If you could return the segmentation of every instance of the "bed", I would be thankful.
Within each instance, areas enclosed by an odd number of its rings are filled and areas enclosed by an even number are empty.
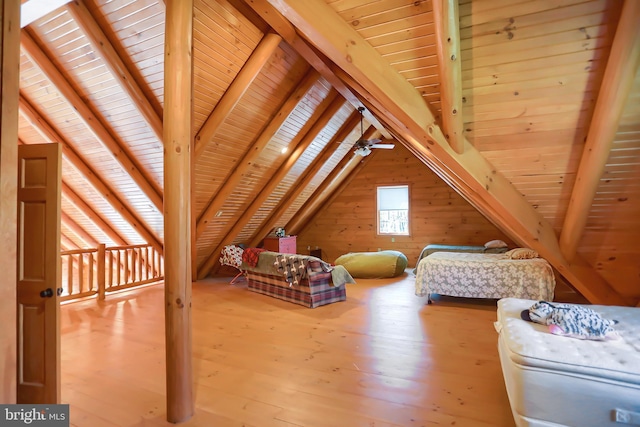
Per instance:
[[[555,278],[550,264],[542,258],[522,259],[510,259],[502,254],[441,252],[434,252],[419,262],[416,272],[415,292],[417,296],[428,296],[428,302],[431,302],[430,294],[434,293],[449,296],[473,298],[489,298],[496,299],[508,297],[547,300],[553,300],[555,285]]]
[[[487,242],[487,245],[457,245],[435,244],[429,244],[423,248],[416,263],[416,267],[422,259],[431,254],[437,252],[455,252],[478,253],[505,253],[508,249],[507,245],[503,242],[498,240]],[[413,273],[417,273],[417,266]],[[493,241],[497,244],[492,245]]]
[[[355,283],[355,281],[343,266],[332,266],[316,257],[303,255],[289,254],[267,251],[261,251],[255,265],[251,265],[243,261],[240,267],[247,277],[248,290],[311,308],[346,300],[346,283]]]
[[[515,421],[518,427],[565,426],[594,427],[640,425],[640,308],[592,305],[588,306],[606,318],[619,320],[614,328],[622,338],[614,341],[596,341],[576,339],[550,334],[545,326],[522,320],[519,315],[536,301],[516,298],[506,298],[498,301],[496,328],[498,335],[498,350],[506,388]]]

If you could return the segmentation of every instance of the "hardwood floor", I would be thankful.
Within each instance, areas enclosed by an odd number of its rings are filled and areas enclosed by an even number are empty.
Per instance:
[[[502,427],[514,426],[497,354],[497,335],[492,325],[496,314],[494,301],[463,301],[442,297],[430,306],[413,293],[414,276],[408,273],[396,279],[376,280],[357,279],[357,285],[348,285],[347,301],[311,309],[248,291],[244,282],[229,286],[229,278],[208,279],[193,284],[193,341],[196,414],[184,426],[237,426],[276,427],[428,426],[441,425]],[[63,403],[70,403],[71,426],[169,426],[165,419],[164,315],[162,285],[123,294],[108,296],[104,304],[91,300],[62,306]]]

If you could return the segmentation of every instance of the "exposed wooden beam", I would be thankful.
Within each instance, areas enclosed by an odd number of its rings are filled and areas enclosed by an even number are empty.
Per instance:
[[[99,214],[67,184],[62,179],[61,186],[61,193],[64,198],[75,207],[88,219],[115,242],[120,245],[128,245],[129,243],[120,236],[104,218]],[[26,143],[19,139],[18,143],[23,145]],[[43,138],[48,139],[47,134]]]
[[[185,421],[192,417],[195,409],[192,363],[191,306],[192,285],[191,266],[191,171],[193,148],[192,129],[193,81],[193,0],[166,0],[164,67],[165,106],[164,113],[164,181],[165,195],[164,211],[165,310],[166,382],[167,421],[177,423]]]
[[[544,247],[539,245],[539,241],[545,241],[544,236],[548,236],[550,232],[545,223],[541,223],[539,234],[540,238],[532,237],[530,241],[523,241],[521,237],[521,224],[508,217],[503,217],[501,212],[497,212],[495,204],[482,198],[472,199],[469,195],[476,194],[477,190],[468,185],[464,181],[455,179],[441,163],[432,159],[429,150],[419,144],[410,144],[405,142],[412,137],[403,133],[403,127],[396,125],[389,128],[394,131],[397,140],[404,143],[406,148],[427,165],[448,185],[457,192],[500,230],[522,246],[529,246],[535,249],[553,265],[564,277],[577,288],[581,283],[583,287],[577,290],[591,302],[604,304],[608,301],[615,305],[629,305],[630,301],[620,295],[590,266],[581,258],[577,256],[571,266],[562,256],[555,235],[550,241],[553,246],[551,251],[545,251]],[[384,104],[374,105],[369,106],[375,114],[391,119],[393,116],[385,116]],[[367,92],[354,80],[346,74],[341,77],[353,87],[358,87],[358,91]],[[486,178],[488,184],[492,184],[494,179],[500,179],[488,174]],[[501,190],[500,186],[488,186],[494,191]],[[373,99],[372,95],[367,95],[367,99]],[[476,162],[482,162],[484,158],[480,158]],[[513,208],[519,208],[517,202]],[[511,213],[519,216],[518,212]],[[472,159],[471,164],[475,164]]]
[[[280,108],[274,117],[264,129],[236,166],[229,176],[227,176],[221,186],[214,195],[198,219],[196,227],[196,238],[200,236],[206,229],[210,222],[236,188],[237,184],[242,181],[248,171],[255,163],[259,158],[271,139],[277,132],[310,88],[317,82],[319,77],[318,73],[314,71],[310,71],[304,77]]]
[[[374,154],[372,153],[366,159],[359,155],[355,155],[345,156],[338,165],[315,190],[311,196],[307,201],[289,221],[285,228],[294,234],[298,234],[315,214],[316,214],[338,188],[345,179],[363,162],[367,160]],[[375,128],[371,127],[364,132],[365,139],[369,139],[378,133]]]
[[[340,148],[340,142],[345,140],[353,130],[360,122],[360,114],[355,110],[321,152],[314,160],[297,182],[294,188],[290,190],[263,224],[253,236],[248,246],[256,246],[278,223],[281,217],[289,208],[309,185],[319,171],[323,168],[325,164]]]
[[[105,63],[133,104],[140,113],[154,133],[159,142],[158,148],[162,150],[162,140],[163,136],[162,119],[158,115],[131,73],[91,13],[87,8],[83,0],[76,0],[68,4],[67,9],[76,22],[82,29],[86,35],[94,49],[99,52]]]
[[[23,28],[35,21],[43,17],[70,2],[72,0],[31,0],[27,1],[23,1],[21,5],[20,18],[20,26]]]
[[[242,0],[227,0],[229,4],[230,4],[237,10],[255,26],[262,32],[265,33],[269,31],[271,27],[250,7]]]
[[[370,161],[377,153],[372,153],[364,159],[358,155],[353,155],[338,169],[336,174],[331,179],[326,181],[326,185],[309,201],[312,202],[307,204],[298,212],[301,213],[294,218],[296,222],[291,221],[286,225],[287,229],[291,229],[293,234],[299,234],[310,224],[313,219],[331,205],[344,189],[347,188],[364,164]]]
[[[97,240],[74,220],[70,216],[63,212],[61,212],[61,222],[81,240],[86,244],[86,248],[97,248],[98,244]]]
[[[157,250],[162,252],[162,245],[158,237],[146,227],[145,223],[133,212],[127,204],[120,200],[116,193],[99,177],[94,172],[88,164],[70,145],[27,100],[21,96],[19,100],[19,110],[23,117],[35,128],[45,141],[52,142],[59,142],[62,148],[62,152],[64,156],[73,166],[87,181],[131,226],[137,233]]]
[[[451,147],[459,154],[464,151],[462,101],[462,89],[459,22],[458,13],[458,0],[432,0],[435,27],[436,43],[440,76],[440,96],[444,133]]]
[[[293,25],[266,0],[244,0],[246,4],[250,7],[278,33],[314,68],[356,109],[362,105],[361,101],[333,72],[327,63],[326,59],[322,54],[315,50],[303,39],[298,35]],[[372,125],[378,129],[385,138],[390,138],[391,136],[377,118],[366,109],[362,114]]]
[[[582,155],[560,237],[560,244],[562,252],[567,259],[573,260],[588,219],[592,204],[606,166],[609,155],[628,96],[631,91],[640,62],[640,2],[633,0],[625,0],[610,52]]]
[[[342,20],[332,8],[322,0],[308,0],[303,3],[290,0],[269,0],[312,44],[352,78],[351,86],[386,116],[385,120],[420,159],[437,173],[468,201],[492,221],[511,231],[510,237],[524,245],[531,247],[544,257],[584,295],[593,303],[629,305],[629,301],[620,295],[601,277],[596,286],[593,279],[587,280],[563,258],[552,226],[526,201],[512,184],[501,174],[466,140],[463,154],[456,153],[449,145],[440,128],[435,121],[434,115],[418,91],[391,66],[384,66],[385,62],[379,53],[350,26]],[[591,267],[591,276],[598,276],[596,271]]]
[[[62,190],[62,196],[79,210],[101,230],[106,235],[115,243],[118,245],[129,245],[130,243],[119,235],[117,231],[97,212],[81,197],[70,187],[63,181],[61,186]]]
[[[75,110],[80,118],[98,141],[102,143],[123,168],[127,172],[158,211],[162,213],[162,192],[159,187],[148,178],[141,167],[133,161],[131,155],[112,135],[103,124],[97,115],[92,112],[89,106],[74,89],[58,68],[27,32],[23,29],[21,37],[21,46],[23,51],[51,82],[61,95]]]
[[[195,140],[195,153],[196,159],[201,155],[220,126],[228,116],[241,98],[258,75],[268,60],[283,39],[277,33],[266,33],[258,45],[224,94],[216,105],[211,113],[196,135]]]
[[[343,105],[345,101],[342,97],[338,96],[337,91],[331,90],[327,97],[323,101],[309,121],[313,124],[308,131],[296,146],[296,147],[265,185],[260,192],[252,202],[245,210],[242,215],[231,228],[217,246],[204,261],[198,269],[199,280],[206,277],[218,260],[221,251],[223,247],[231,243],[251,219],[255,213],[270,196],[271,194],[286,176],[304,152],[313,142],[316,137]],[[321,114],[320,118],[316,118],[317,114]]]
[[[61,233],[61,246],[63,250],[67,250],[80,249],[78,245],[71,239],[63,233]]]

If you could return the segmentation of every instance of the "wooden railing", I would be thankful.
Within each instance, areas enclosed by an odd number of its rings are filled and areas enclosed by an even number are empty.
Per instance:
[[[100,300],[104,299],[107,293],[144,285],[164,280],[164,266],[162,254],[149,245],[139,245],[106,247],[102,244],[98,248],[73,250],[61,252],[62,276],[62,291],[61,300],[66,301],[97,295]]]

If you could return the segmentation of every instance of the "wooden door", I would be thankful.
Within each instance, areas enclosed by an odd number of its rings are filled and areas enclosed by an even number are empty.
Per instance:
[[[18,152],[18,196],[17,295],[17,403],[60,403],[60,345],[59,322],[59,296],[57,291],[61,284],[60,263],[60,205],[61,151],[60,144],[20,145]]]

